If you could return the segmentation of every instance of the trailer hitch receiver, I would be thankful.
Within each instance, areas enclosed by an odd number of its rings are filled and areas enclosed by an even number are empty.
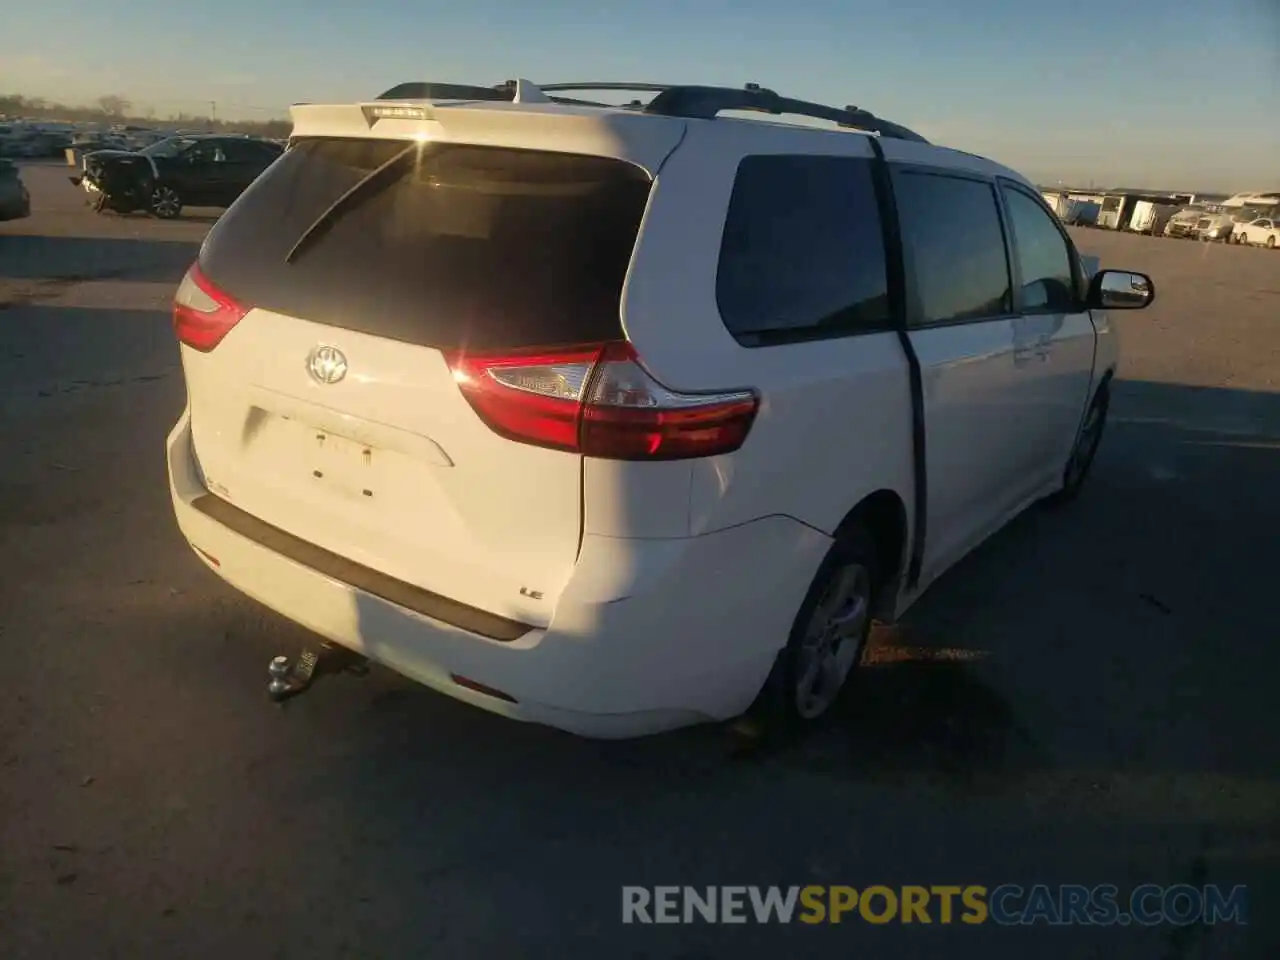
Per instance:
[[[322,676],[344,672],[365,676],[369,669],[366,658],[337,644],[325,642],[317,649],[305,648],[295,662],[282,655],[273,658],[268,667],[269,678],[268,693],[273,701],[281,703],[306,691]]]

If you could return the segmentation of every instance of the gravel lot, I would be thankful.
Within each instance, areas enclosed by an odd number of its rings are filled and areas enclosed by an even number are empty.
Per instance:
[[[919,956],[1195,958],[1280,956],[1266,910],[1280,892],[1280,749],[1275,733],[1280,600],[1280,252],[1081,231],[1082,250],[1153,275],[1159,302],[1147,312],[1118,316],[1126,351],[1109,431],[1087,493],[1066,512],[1031,511],[943,579],[899,627],[881,632],[853,703],[837,725],[797,746],[754,750],[712,727],[629,743],[594,743],[488,716],[376,669],[367,679],[333,678],[283,710],[265,700],[266,661],[305,642],[304,633],[225,587],[190,554],[171,519],[161,441],[183,404],[183,387],[166,304],[214,214],[176,222],[91,215],[61,166],[27,166],[35,215],[0,226],[0,651],[0,954],[7,958],[188,957],[650,957]],[[998,883],[1248,883],[1251,926],[1071,929],[942,926],[622,927],[620,884]]]

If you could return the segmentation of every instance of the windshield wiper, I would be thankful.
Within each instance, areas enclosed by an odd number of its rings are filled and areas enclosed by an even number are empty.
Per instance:
[[[399,165],[421,147],[415,142],[372,170],[342,194],[328,207],[319,216],[303,233],[285,257],[285,263],[292,263],[310,245],[322,236],[342,215],[350,210],[358,199],[377,194],[367,192],[373,187],[385,187],[392,182],[392,173],[399,174]]]

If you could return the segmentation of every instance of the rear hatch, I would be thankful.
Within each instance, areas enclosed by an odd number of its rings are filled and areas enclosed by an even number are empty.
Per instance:
[[[534,625],[545,625],[577,559],[582,523],[582,455],[506,440],[483,422],[459,389],[456,358],[621,339],[620,294],[652,183],[646,172],[622,160],[495,147],[390,140],[309,138],[298,140],[220,219],[203,246],[198,265],[207,285],[249,310],[212,349],[183,348],[196,457],[211,491],[271,525],[365,566],[465,604]]]

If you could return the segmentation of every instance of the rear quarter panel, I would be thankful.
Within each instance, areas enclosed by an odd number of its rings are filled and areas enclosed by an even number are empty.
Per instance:
[[[661,480],[622,464],[616,470],[644,495],[674,503],[683,482],[687,490],[687,534],[698,535],[773,515],[787,515],[829,534],[861,499],[881,488],[896,492],[911,515],[911,408],[907,362],[894,333],[877,333],[815,342],[753,348],[740,346],[725,327],[716,302],[716,277],[722,233],[739,160],[749,154],[805,154],[872,157],[865,135],[722,119],[714,122],[690,121],[684,141],[659,171],[625,289],[622,318],[626,332],[651,372],[671,389],[694,392],[753,388],[762,398],[758,417],[743,448],[731,454],[669,466]],[[597,502],[587,484],[587,524],[595,522]]]

